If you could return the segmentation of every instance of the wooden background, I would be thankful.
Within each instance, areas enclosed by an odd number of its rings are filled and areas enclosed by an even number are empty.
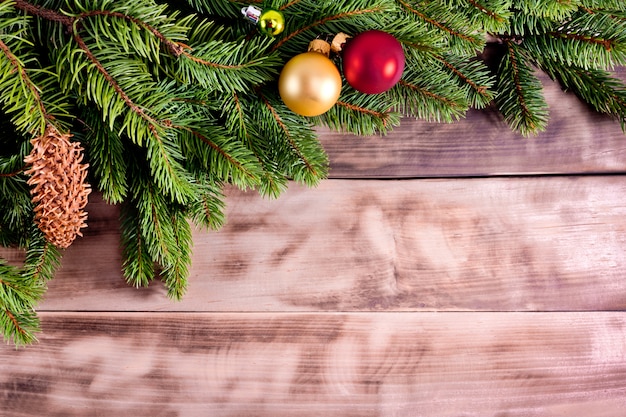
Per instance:
[[[405,120],[390,136],[366,138],[319,131],[331,160],[331,178],[314,190],[293,185],[279,200],[265,200],[252,193],[228,190],[228,223],[220,232],[195,232],[195,251],[188,295],[180,304],[168,301],[161,283],[146,289],[127,288],[121,274],[117,210],[92,198],[89,231],[66,252],[63,265],[39,309],[43,327],[39,343],[27,348],[0,347],[0,416],[34,416],[355,416],[509,417],[548,416],[623,417],[626,412],[626,180],[626,138],[617,123],[597,115],[544,78],[552,119],[547,132],[527,140],[511,133],[493,111],[470,112],[466,120],[446,125]],[[21,254],[5,250],[1,254],[18,263]]]

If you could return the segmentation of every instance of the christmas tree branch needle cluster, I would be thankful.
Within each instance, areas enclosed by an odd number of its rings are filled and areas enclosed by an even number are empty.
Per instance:
[[[190,287],[187,282],[191,260],[193,227],[217,229],[225,222],[225,185],[258,192],[265,197],[278,197],[293,181],[313,188],[328,176],[329,160],[317,137],[317,125],[357,135],[386,134],[407,117],[440,122],[456,122],[472,108],[496,108],[510,128],[529,138],[545,129],[550,117],[538,72],[542,71],[596,110],[614,117],[626,130],[626,86],[614,73],[615,67],[626,65],[626,2],[617,0],[268,0],[249,2],[232,0],[0,0],[0,245],[24,250],[25,262],[17,267],[0,259],[0,329],[5,339],[18,345],[33,342],[39,325],[35,308],[60,263],[63,251],[76,241],[88,223],[86,207],[90,190],[100,194],[107,203],[120,205],[120,232],[123,257],[122,272],[129,286],[146,287],[160,279],[172,300],[181,299]],[[313,43],[331,43],[330,52],[308,47]]]

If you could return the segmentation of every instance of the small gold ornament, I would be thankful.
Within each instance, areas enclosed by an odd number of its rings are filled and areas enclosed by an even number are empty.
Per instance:
[[[33,148],[30,154],[24,158],[25,163],[32,166],[25,173],[30,176],[27,183],[32,188],[30,190],[35,212],[34,220],[46,238],[48,242],[60,248],[68,248],[77,236],[82,236],[80,229],[86,227],[87,213],[83,210],[87,203],[91,189],[86,180],[88,164],[82,164],[83,154],[82,149],[78,143],[69,141],[71,134],[59,132],[53,125],[48,125],[44,134],[31,140]]]
[[[309,46],[309,51],[295,56],[286,63],[279,77],[279,93],[286,106],[296,113],[305,116],[316,116],[324,113],[334,106],[340,95],[342,84],[341,76],[338,69],[328,57],[330,46],[327,42],[318,39],[313,41]]]

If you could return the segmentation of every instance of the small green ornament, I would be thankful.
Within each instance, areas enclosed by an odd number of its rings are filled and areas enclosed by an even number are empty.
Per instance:
[[[283,13],[277,10],[269,8],[262,10],[257,7],[251,5],[245,8],[242,8],[241,12],[248,20],[255,24],[261,33],[270,36],[275,36],[281,33],[285,27],[285,19]]]
[[[285,19],[283,13],[277,10],[271,9],[265,9],[262,13],[259,18],[258,27],[261,32],[267,35],[271,36],[275,36],[279,34],[284,30],[285,24]]]

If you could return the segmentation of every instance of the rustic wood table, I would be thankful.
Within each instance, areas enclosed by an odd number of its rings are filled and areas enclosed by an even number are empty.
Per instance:
[[[142,290],[125,286],[121,273],[117,209],[92,198],[88,233],[65,252],[63,265],[39,308],[43,329],[37,345],[18,349],[8,345],[0,347],[0,416],[37,416],[384,416],[491,417],[552,416],[623,417],[626,413],[626,157],[626,137],[616,122],[592,113],[573,96],[561,92],[550,80],[544,79],[552,120],[546,133],[526,139],[510,132],[494,111],[471,111],[465,120],[449,125],[406,120],[391,135],[363,138],[320,130],[321,139],[331,159],[331,177],[314,190],[293,184],[279,200],[266,200],[255,194],[228,189],[227,225],[219,232],[196,232],[193,263],[188,294],[182,303],[169,301],[160,282]],[[21,253],[4,250],[1,254],[18,263]]]

